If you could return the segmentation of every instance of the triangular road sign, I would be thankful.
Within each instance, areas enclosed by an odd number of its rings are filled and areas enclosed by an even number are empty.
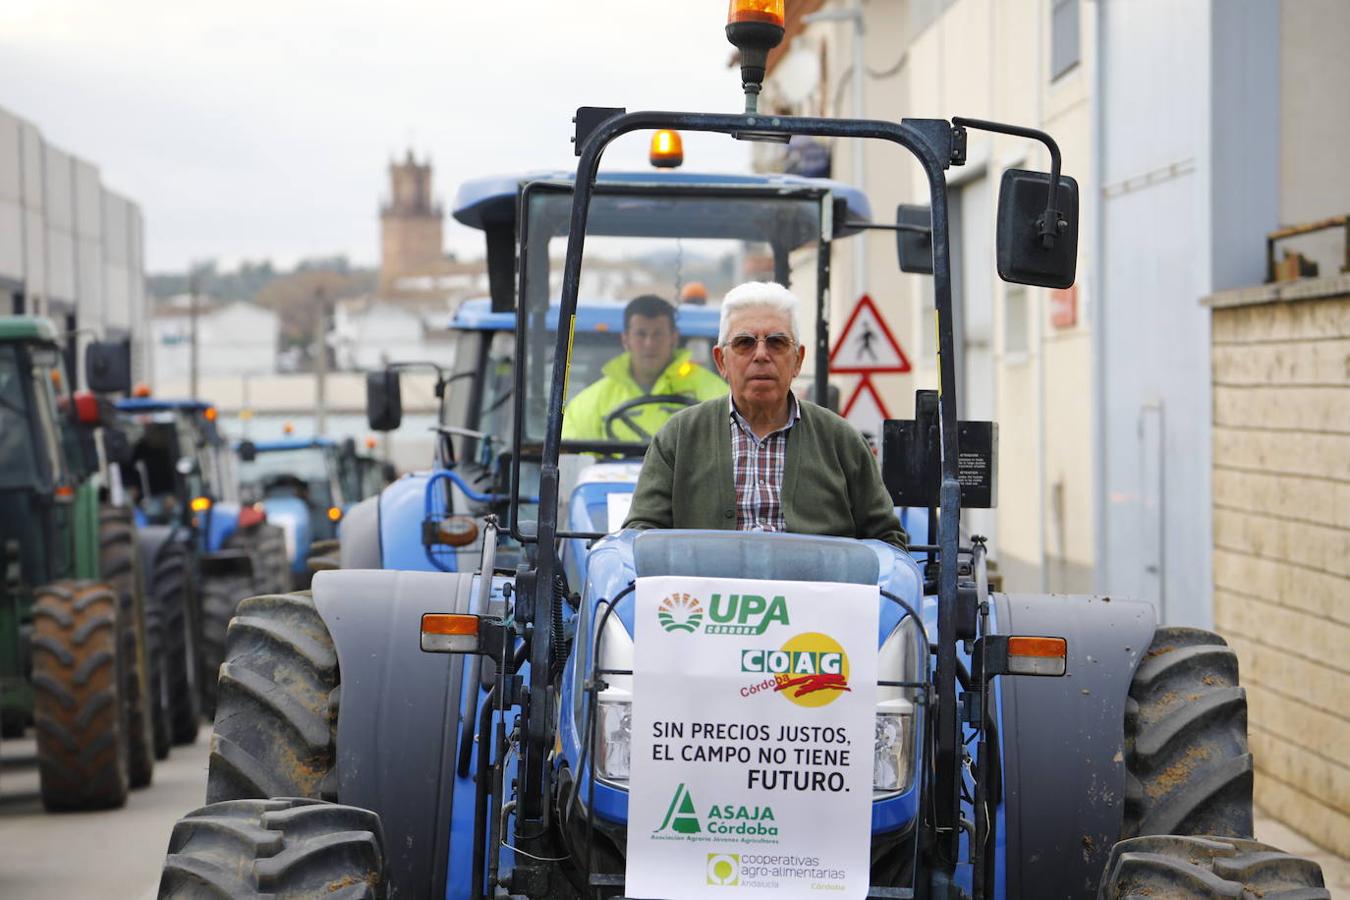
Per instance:
[[[871,437],[874,443],[879,447],[882,431],[882,422],[891,416],[868,376],[863,376],[849,397],[843,408],[842,416],[860,432]]]
[[[910,362],[869,295],[863,295],[856,305],[830,355],[829,372],[838,374],[905,373],[911,370]]]

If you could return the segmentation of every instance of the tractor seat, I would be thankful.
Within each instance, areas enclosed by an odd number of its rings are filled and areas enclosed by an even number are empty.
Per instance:
[[[637,576],[644,577],[663,575],[843,583],[875,585],[879,578],[879,563],[873,548],[853,539],[810,535],[732,531],[646,530],[634,539],[634,558]]]

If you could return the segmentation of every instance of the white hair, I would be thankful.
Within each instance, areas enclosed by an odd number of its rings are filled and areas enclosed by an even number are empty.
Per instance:
[[[784,314],[788,320],[793,341],[799,340],[797,317],[798,298],[784,286],[775,282],[762,282],[752,281],[739,285],[728,292],[722,302],[719,329],[718,344],[725,344],[729,336],[729,320],[735,314],[742,311],[764,309]]]

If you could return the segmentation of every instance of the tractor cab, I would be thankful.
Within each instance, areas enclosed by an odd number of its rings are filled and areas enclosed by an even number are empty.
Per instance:
[[[0,318],[0,530],[0,546],[9,565],[11,550],[19,555],[25,583],[38,584],[75,573],[76,562],[74,536],[76,492],[99,467],[88,429],[81,429],[76,412],[97,419],[97,406],[93,396],[72,394],[55,328],[45,320],[27,317]],[[41,540],[30,539],[34,533],[43,535]]]
[[[137,396],[117,401],[116,408],[122,417],[130,451],[121,471],[122,481],[134,501],[138,518],[143,524],[178,525],[201,533],[206,549],[221,546],[233,529],[232,520],[239,512],[239,497],[233,459],[217,427],[217,410],[205,401],[164,399],[148,396]]]
[[[239,458],[240,493],[246,502],[263,504],[269,522],[279,525],[284,532],[293,583],[308,581],[306,560],[314,542],[336,540],[340,521],[347,508],[362,497],[353,491],[360,486],[343,478],[344,464],[341,446],[331,438],[286,438],[268,441],[242,441],[234,445]]]

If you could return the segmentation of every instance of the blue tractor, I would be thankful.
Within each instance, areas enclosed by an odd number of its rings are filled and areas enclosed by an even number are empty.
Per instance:
[[[1053,160],[1050,174],[1010,169],[1000,194],[999,273],[1006,280],[1052,288],[1073,283],[1078,199],[1050,137],[1034,130],[971,119],[884,122],[760,116],[753,111],[765,54],[783,29],[759,20],[728,32],[740,49],[748,112],[742,115],[578,110],[576,178],[531,180],[518,193],[519,219],[486,220],[495,300],[516,307],[512,424],[501,535],[520,547],[515,566],[499,566],[497,527],[486,521],[477,572],[342,570],[316,574],[313,594],[252,599],[239,610],[221,679],[264,691],[217,730],[205,805],[176,824],[161,884],[161,897],[334,894],[355,897],[624,897],[634,710],[663,700],[633,693],[635,587],[644,577],[681,576],[871,586],[878,597],[878,702],[873,743],[868,898],[1327,896],[1318,866],[1252,841],[1251,760],[1235,655],[1216,634],[1157,625],[1152,606],[1111,597],[1007,595],[989,591],[982,541],[959,543],[961,508],[990,502],[994,430],[957,417],[945,170],[963,163],[967,129],[990,130],[1044,142]],[[889,141],[915,157],[930,185],[929,237],[943,391],[919,396],[914,420],[888,423],[882,442],[884,478],[898,504],[936,508],[935,540],[903,551],[878,542],[812,535],[707,531],[612,532],[572,498],[571,465],[620,465],[644,451],[640,442],[562,440],[582,277],[583,257],[612,237],[688,244],[699,238],[763,248],[785,282],[793,253],[810,245],[824,270],[834,238],[872,224],[851,217],[826,184],[780,179],[697,179],[671,191],[660,180],[596,178],[603,149],[622,134],[666,127],[783,141],[795,135]],[[548,278],[553,241],[567,243],[561,295],[555,302]],[[407,530],[385,536],[380,563],[393,545],[409,546]],[[823,320],[814,335],[818,365],[829,342]],[[584,556],[580,567],[564,563],[571,546]],[[708,893],[722,891],[710,859]]]
[[[120,467],[121,482],[133,500],[142,567],[147,574],[151,602],[160,611],[164,632],[163,688],[173,742],[181,744],[194,742],[203,710],[209,716],[214,709],[217,673],[224,651],[226,629],[238,601],[253,594],[288,590],[283,530],[268,522],[261,506],[240,503],[233,455],[218,428],[215,408],[206,402],[141,396],[116,401],[126,448]]]
[[[475,567],[481,555],[479,536],[485,515],[506,519],[512,470],[509,448],[514,419],[516,320],[514,312],[493,312],[489,297],[464,301],[450,321],[457,360],[452,371],[437,370],[436,392],[440,400],[435,458],[432,469],[409,474],[357,509],[343,522],[342,567],[454,572]],[[608,531],[618,526],[636,480],[638,466],[632,461],[581,462],[579,457],[569,488],[573,515],[587,529]],[[618,353],[617,335],[623,330],[623,304],[612,300],[579,303],[574,332],[572,367],[579,385],[598,379],[601,367]],[[368,384],[371,428],[388,431],[402,419],[398,372],[427,364],[395,364],[383,373],[373,373]],[[691,360],[711,367],[710,348],[717,335],[718,310],[684,304],[676,312],[681,347],[691,352]],[[519,473],[527,497],[522,518],[534,518],[533,485],[537,483],[538,468],[527,461]],[[508,538],[497,545],[498,563],[509,564],[518,558],[519,543]],[[575,583],[585,554],[570,546],[563,553]],[[557,304],[551,307],[546,328],[556,330]],[[421,535],[421,544],[408,540],[407,535]],[[372,537],[378,521],[379,539]],[[493,186],[506,189],[498,178]]]
[[[236,446],[240,461],[239,475],[241,496],[264,507],[269,522],[278,526],[284,534],[286,555],[289,562],[288,583],[298,589],[308,586],[312,573],[306,561],[314,553],[336,543],[341,519],[352,505],[377,492],[383,484],[382,470],[374,460],[359,455],[351,438],[340,442],[329,438],[315,437],[258,441],[242,440]]]

